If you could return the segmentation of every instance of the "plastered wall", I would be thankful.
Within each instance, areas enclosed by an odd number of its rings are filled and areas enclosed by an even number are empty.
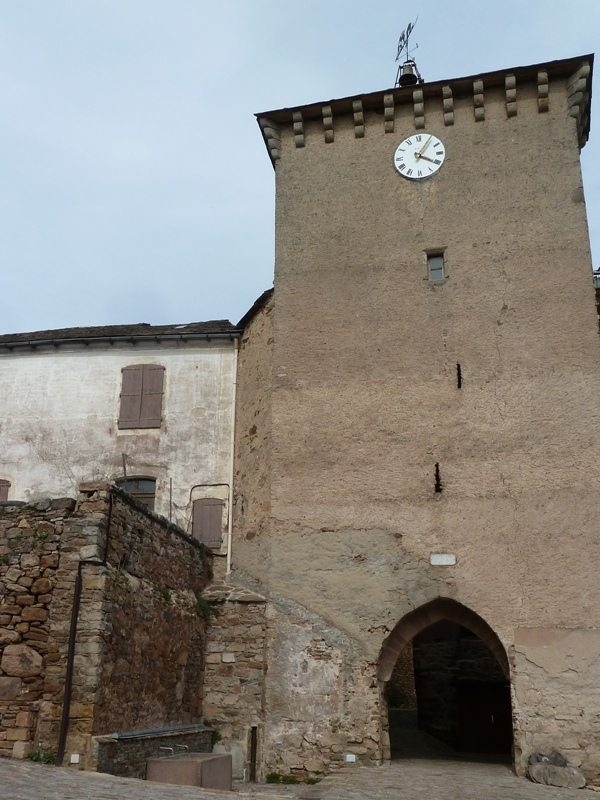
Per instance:
[[[51,350],[0,354],[0,395],[3,400],[3,418],[0,424],[1,478],[11,481],[9,500],[35,500],[43,489],[51,496],[76,496],[79,481],[122,478],[124,453],[128,475],[148,475],[157,478],[156,511],[190,531],[192,499],[211,495],[229,501],[234,356],[231,342],[214,342],[183,346],[152,346],[144,345],[76,348],[65,345]],[[143,363],[161,364],[165,371],[161,429],[118,430],[122,367]],[[169,499],[172,480],[172,505]]]
[[[516,767],[520,770],[531,751],[551,746],[564,750],[591,775],[596,774],[599,744],[592,717],[600,708],[592,683],[593,665],[582,656],[552,669],[531,659],[517,637],[520,628],[552,630],[550,637],[598,636],[600,597],[594,572],[599,553],[595,486],[599,480],[597,406],[600,383],[598,333],[579,160],[577,120],[570,113],[568,76],[551,78],[546,111],[536,84],[518,84],[516,116],[508,114],[504,88],[485,89],[484,116],[475,114],[473,96],[454,92],[452,125],[447,123],[441,101],[425,101],[425,130],[443,138],[447,159],[436,178],[417,184],[397,175],[391,162],[397,143],[416,130],[413,102],[395,106],[393,132],[373,110],[364,112],[364,136],[356,136],[356,116],[334,113],[330,137],[326,118],[304,120],[301,146],[292,124],[280,125],[276,166],[276,262],[270,443],[261,457],[271,463],[270,516],[261,525],[268,534],[250,539],[242,526],[236,545],[236,561],[264,586],[317,616],[333,640],[340,633],[353,645],[345,648],[330,693],[341,692],[343,670],[376,662],[387,634],[405,614],[437,596],[454,598],[486,619],[511,656]],[[274,753],[281,739],[280,716],[295,706],[295,691],[307,697],[320,686],[313,671],[293,662],[287,671],[270,671],[267,677],[266,734]],[[271,650],[296,652],[304,639],[285,619],[269,631]],[[427,281],[426,252],[443,249],[448,279],[436,286]],[[586,712],[558,712],[562,695],[574,698],[575,686],[586,687]],[[353,722],[366,716],[357,705],[336,734],[352,752]],[[334,716],[328,702],[310,709],[312,723],[330,731]],[[240,397],[254,403],[260,390],[250,379],[240,382]],[[433,567],[429,555],[442,552],[456,556],[455,566]],[[385,757],[385,720],[375,747]],[[442,492],[434,492],[435,463],[440,465]],[[302,721],[298,718],[285,735],[301,734]],[[317,735],[312,753],[322,752],[323,734]],[[457,387],[457,364],[461,364],[462,388]]]

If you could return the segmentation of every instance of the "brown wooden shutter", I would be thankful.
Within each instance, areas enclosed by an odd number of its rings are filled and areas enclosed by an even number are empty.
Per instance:
[[[222,523],[224,502],[216,498],[204,498],[193,501],[192,535],[197,539],[208,547],[214,549],[220,548],[222,540]]]
[[[118,426],[121,429],[161,427],[163,385],[164,381],[164,367],[160,365],[145,364],[143,365],[133,365],[122,369],[122,385],[120,411]]]
[[[143,372],[142,393],[141,402],[140,423],[139,427],[161,427],[162,404],[164,375],[165,367],[157,365],[143,365]]]
[[[122,383],[120,412],[118,425],[119,429],[134,428],[138,427],[141,413],[141,404],[143,373],[143,365],[125,367],[122,370]]]
[[[0,479],[0,501],[8,501],[8,492],[11,484],[8,480],[4,479]]]

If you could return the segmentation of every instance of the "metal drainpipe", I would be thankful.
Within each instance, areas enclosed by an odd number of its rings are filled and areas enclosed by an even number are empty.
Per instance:
[[[226,578],[230,575],[231,571],[232,557],[232,536],[233,514],[233,494],[235,439],[236,402],[237,388],[238,341],[237,337],[234,341],[233,387],[232,392],[231,435],[230,448],[230,482],[229,499],[228,520],[227,543],[226,570]]]
[[[65,681],[58,747],[56,759],[57,765],[62,765],[64,757],[69,724],[70,711],[72,695],[72,685],[74,669],[74,662],[75,648],[82,588],[82,569],[84,565],[89,564],[106,567],[108,554],[113,502],[112,490],[109,495],[109,508],[107,522],[106,537],[103,560],[79,560],[75,583],[74,594],[69,635]]]

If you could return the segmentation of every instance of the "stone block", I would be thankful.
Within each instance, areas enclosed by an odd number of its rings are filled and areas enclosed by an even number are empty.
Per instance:
[[[29,594],[25,595],[17,595],[16,600],[17,604],[22,607],[35,604],[35,598]]]
[[[29,754],[33,748],[31,741],[26,740],[22,741],[15,741],[13,745],[12,752],[12,758],[19,759],[25,759]]]
[[[0,701],[12,700],[16,698],[21,694],[22,682],[20,678],[16,677],[12,677],[0,676]]]
[[[92,719],[94,715],[94,705],[91,703],[71,702],[70,713],[71,718],[86,719]]]
[[[94,544],[90,545],[86,545],[80,548],[80,557],[82,560],[95,559],[100,559],[100,553],[98,545]]]
[[[22,613],[22,619],[25,621],[45,621],[48,616],[47,610],[41,608],[31,607],[24,607]]]
[[[42,671],[42,656],[36,651],[24,644],[13,644],[5,647],[0,663],[0,667],[6,675],[18,677],[31,677],[39,675]]]
[[[31,711],[24,711],[22,710],[17,712],[15,721],[17,727],[24,728],[30,728],[33,726],[35,717]]]
[[[15,630],[5,629],[0,629],[0,645],[13,644],[20,641],[21,637],[19,633]]]
[[[28,728],[11,728],[6,731],[7,736],[6,737],[8,741],[28,741],[30,736],[30,732]]]
[[[529,765],[527,772],[528,777],[534,782],[551,786],[575,789],[579,789],[585,787],[586,781],[580,770],[573,766],[559,766],[546,762],[537,762]]]
[[[52,583],[48,578],[42,577],[34,581],[31,587],[31,592],[37,595],[42,594],[46,594],[50,591],[52,587]]]

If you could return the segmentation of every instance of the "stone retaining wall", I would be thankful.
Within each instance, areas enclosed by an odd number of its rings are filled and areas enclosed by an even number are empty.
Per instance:
[[[146,510],[129,496],[105,484],[85,484],[77,500],[45,500],[29,506],[5,506],[0,509],[0,754],[23,758],[33,750],[55,754],[63,737],[67,754],[78,753],[81,766],[95,767],[90,748],[90,735],[161,725],[189,723],[200,720],[205,614],[200,595],[211,577],[211,554],[182,531]],[[65,695],[69,659],[73,664],[71,697]],[[66,730],[61,720],[66,702],[68,711]],[[69,635],[75,644],[69,653]]]
[[[256,745],[261,747],[263,680],[264,682],[265,614],[266,602],[264,597],[243,588],[225,585],[216,585],[207,590],[205,597],[211,601],[212,609],[207,635],[203,710],[205,721],[218,732],[219,740],[214,752],[231,752],[234,778],[249,777],[253,768],[251,761],[251,728],[255,728]]]
[[[42,501],[34,506],[4,506],[0,512],[0,756],[24,757],[35,747],[45,751],[55,750],[57,742],[45,741],[37,736],[38,716],[41,708],[57,696],[62,696],[66,658],[69,614],[76,572],[69,565],[83,539],[81,523],[71,518],[75,501],[62,500]]]

